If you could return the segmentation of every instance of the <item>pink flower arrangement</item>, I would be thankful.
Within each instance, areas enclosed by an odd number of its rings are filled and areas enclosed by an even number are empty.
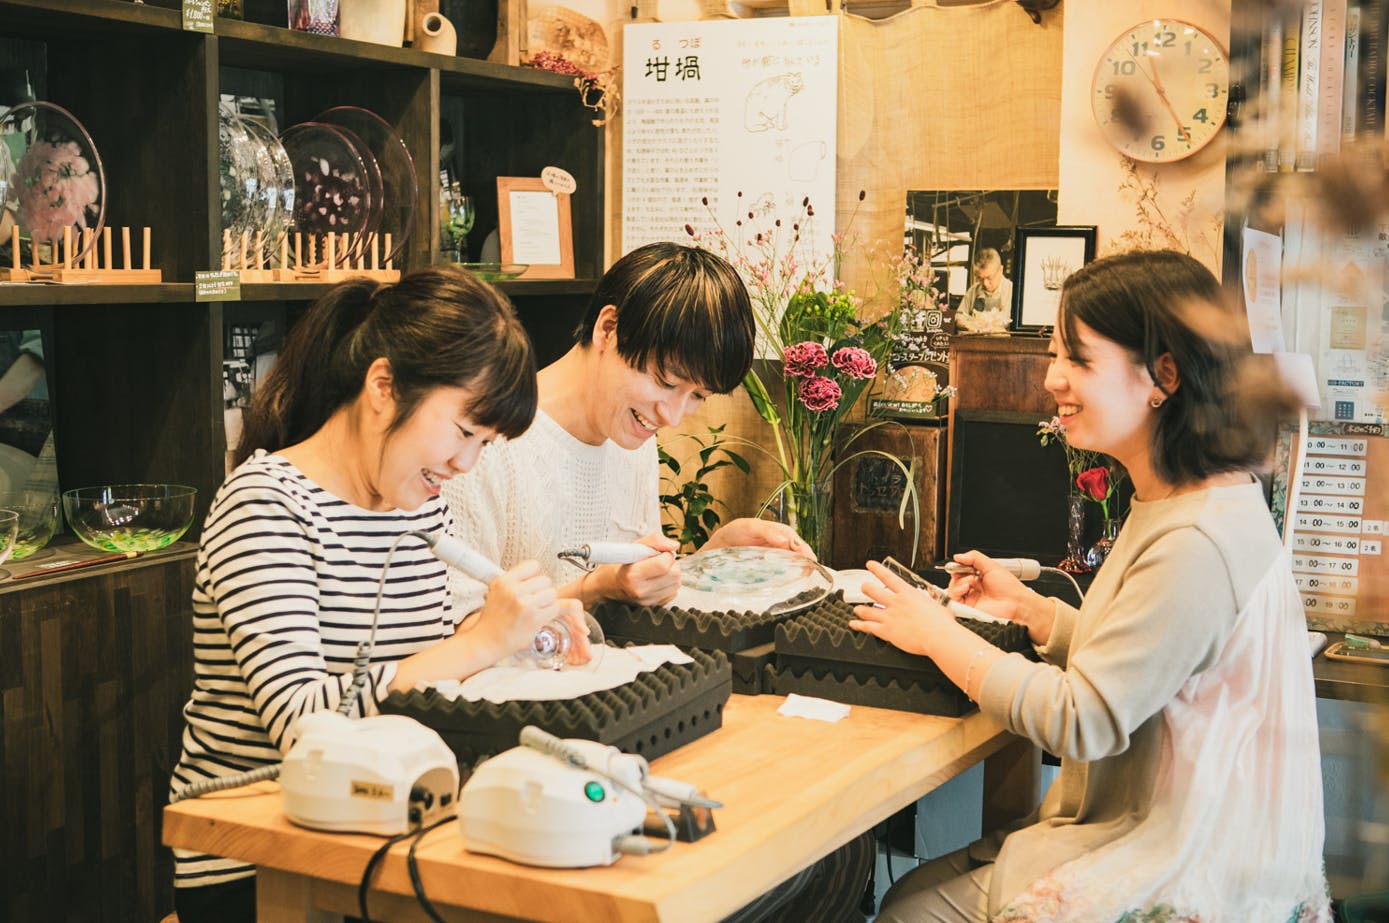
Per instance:
[[[39,141],[32,144],[21,158],[16,168],[18,191],[18,218],[33,239],[39,241],[60,241],[65,227],[87,228],[87,212],[95,206],[100,194],[100,187],[96,175],[75,141],[44,142]]]
[[[808,409],[815,413],[837,410],[843,394],[840,385],[833,380],[822,376],[814,375],[804,378],[798,388],[798,399]]]

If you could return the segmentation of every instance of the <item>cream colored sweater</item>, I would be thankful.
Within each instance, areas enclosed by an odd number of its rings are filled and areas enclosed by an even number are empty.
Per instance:
[[[458,537],[475,550],[506,569],[534,558],[558,586],[571,582],[583,572],[556,557],[557,553],[595,540],[632,541],[660,531],[658,457],[654,440],[649,440],[636,450],[626,450],[609,441],[595,447],[577,439],[541,410],[530,428],[517,439],[498,441],[484,450],[474,469],[445,483],[442,493],[454,515]],[[451,570],[451,585],[459,612],[472,612],[481,605],[483,586]]]
[[[1098,573],[1079,611],[1057,602],[1055,627],[1038,664],[1013,653],[993,664],[981,682],[980,708],[1000,724],[1062,758],[1061,770],[1032,824],[1008,835],[996,857],[989,902],[991,919],[1115,922],[1128,913],[1168,909],[1180,919],[1247,921],[1328,920],[1321,863],[1324,834],[1314,691],[1300,598],[1258,484],[1209,489],[1156,502],[1135,502],[1111,555]]]

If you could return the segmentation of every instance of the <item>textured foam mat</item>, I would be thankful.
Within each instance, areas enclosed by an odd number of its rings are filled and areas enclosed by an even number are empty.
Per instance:
[[[672,643],[682,647],[724,651],[729,654],[772,642],[776,626],[781,622],[794,617],[794,613],[773,615],[744,611],[703,612],[674,607],[646,606],[610,601],[595,607],[593,614],[602,627],[607,638],[644,643]],[[819,605],[843,599],[842,593],[837,592],[825,598]]]
[[[614,689],[590,693],[573,699],[552,701],[474,702],[444,696],[431,689],[392,694],[380,705],[383,713],[407,715],[436,730],[457,755],[460,765],[465,767],[517,745],[521,728],[530,723],[558,736],[596,740],[653,760],[722,726],[722,711],[731,692],[731,667],[726,654],[696,650],[689,651],[693,664],[666,664]]]
[[[950,716],[962,715],[973,707],[962,691],[948,680],[930,658],[909,654],[873,636],[850,629],[848,623],[853,617],[853,607],[840,599],[829,600],[776,626],[775,633],[775,665],[763,676],[763,690],[778,694],[801,693],[843,702]],[[1026,629],[1019,624],[990,622],[961,618],[958,622],[1001,649],[1035,657]]]

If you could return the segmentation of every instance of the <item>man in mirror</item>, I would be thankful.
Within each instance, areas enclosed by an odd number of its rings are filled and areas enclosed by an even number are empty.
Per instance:
[[[972,262],[972,271],[974,282],[965,293],[956,314],[957,323],[964,321],[961,326],[976,330],[985,319],[976,315],[991,314],[999,330],[1006,328],[1012,302],[1012,283],[1004,274],[1002,259],[997,249],[990,247],[981,247],[975,253]]]

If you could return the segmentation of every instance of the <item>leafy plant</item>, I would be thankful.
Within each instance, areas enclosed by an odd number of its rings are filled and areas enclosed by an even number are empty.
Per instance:
[[[663,530],[667,536],[679,542],[682,550],[698,550],[720,523],[722,518],[715,506],[727,508],[726,504],[712,495],[706,478],[714,472],[733,465],[746,475],[750,469],[748,462],[740,455],[727,448],[723,432],[725,425],[708,427],[708,438],[692,434],[679,437],[695,441],[700,446],[697,454],[698,466],[689,477],[681,482],[682,464],[663,447],[658,446],[659,462],[670,472],[661,479],[662,488],[671,490],[660,495],[662,506],[673,513],[678,525],[664,521]]]

